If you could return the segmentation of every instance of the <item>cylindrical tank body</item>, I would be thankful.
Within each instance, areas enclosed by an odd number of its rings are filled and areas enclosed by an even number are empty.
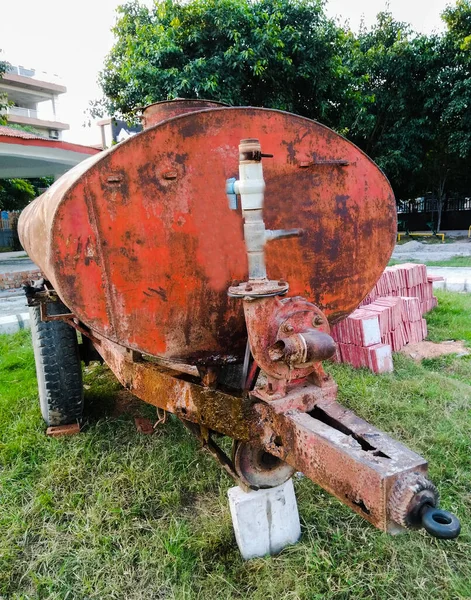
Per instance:
[[[160,123],[165,120],[188,113],[206,109],[223,107],[228,105],[215,101],[195,99],[177,99],[175,100],[158,102],[147,106],[142,110],[141,119],[142,125],[145,130]]]
[[[230,210],[226,196],[226,180],[238,174],[238,146],[241,139],[259,138],[263,152],[274,156],[263,160],[265,184],[264,220],[268,229],[303,228],[303,237],[269,242],[266,247],[267,274],[272,279],[288,280],[291,295],[300,295],[318,305],[334,323],[353,310],[374,285],[388,261],[394,245],[396,228],[395,200],[387,179],[368,157],[348,141],[319,123],[291,114],[268,109],[227,107],[200,110],[165,119],[126,141],[77,165],[26,208],[20,218],[19,233],[23,245],[62,299],[85,325],[114,341],[147,354],[194,364],[218,364],[242,359],[247,337],[241,301],[228,297],[227,290],[233,281],[247,279],[247,260],[240,210]],[[178,108],[172,102],[169,111]]]

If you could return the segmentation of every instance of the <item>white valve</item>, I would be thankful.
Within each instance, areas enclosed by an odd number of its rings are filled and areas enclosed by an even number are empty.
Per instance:
[[[263,169],[261,160],[263,156],[269,157],[273,155],[262,155],[259,140],[251,138],[242,140],[239,146],[239,180],[229,179],[226,183],[226,192],[231,210],[237,210],[237,195],[240,196],[241,207],[244,220],[244,236],[247,250],[249,267],[249,280],[263,281],[267,279],[264,252],[265,243],[270,240],[302,235],[302,231],[298,229],[288,230],[266,230],[262,212],[264,200],[265,183],[263,175]]]
[[[261,161],[257,162],[241,161],[239,165],[239,180],[234,183],[235,193],[240,195],[242,210],[261,210],[263,207],[265,186],[265,182],[263,176],[263,167]]]

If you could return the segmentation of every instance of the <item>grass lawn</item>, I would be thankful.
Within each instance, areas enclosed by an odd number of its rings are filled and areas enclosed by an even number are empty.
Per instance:
[[[428,261],[408,260],[401,260],[391,259],[389,262],[389,266],[405,263],[410,263],[425,264],[428,266],[455,267],[471,267],[471,256],[464,256],[462,257],[456,257],[443,261],[432,260]]]
[[[393,537],[378,531],[307,479],[294,479],[302,524],[302,541],[275,557],[242,562],[235,543],[226,495],[232,481],[203,453],[181,424],[172,418],[153,437],[137,434],[131,414],[116,414],[126,394],[105,368],[97,366],[86,373],[87,425],[82,433],[72,438],[47,439],[38,406],[33,356],[28,332],[0,337],[0,599],[102,599],[280,599],[382,599],[453,600],[471,598],[471,361],[471,357],[451,356],[417,363],[401,355],[395,355],[395,374],[379,376],[344,365],[328,365],[340,387],[340,401],[430,460],[430,475],[440,488],[443,507],[456,513],[462,522],[462,534],[456,542],[436,541],[420,531]],[[438,308],[428,318],[431,340],[465,339],[471,347],[471,296],[440,292]],[[154,417],[154,409],[136,401],[132,411]]]

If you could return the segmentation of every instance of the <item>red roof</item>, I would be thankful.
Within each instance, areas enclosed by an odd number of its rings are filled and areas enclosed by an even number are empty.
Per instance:
[[[0,135],[15,137],[26,139],[48,139],[48,138],[22,130],[17,129],[6,126],[0,126]]]
[[[54,140],[11,127],[0,125],[0,142],[15,144],[49,147],[55,148],[87,154],[95,154],[101,151],[101,150],[94,147],[71,143],[60,140]],[[29,140],[37,140],[37,142],[28,143]],[[6,140],[5,138],[10,138],[10,140]]]

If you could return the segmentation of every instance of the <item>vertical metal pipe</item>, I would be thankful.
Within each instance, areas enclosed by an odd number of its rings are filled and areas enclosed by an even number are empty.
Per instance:
[[[241,140],[239,147],[239,180],[237,184],[237,191],[240,195],[242,212],[244,219],[244,236],[248,254],[249,280],[262,280],[267,278],[264,254],[264,247],[266,239],[266,231],[263,219],[263,208],[265,184],[261,159],[261,145],[257,139]]]

